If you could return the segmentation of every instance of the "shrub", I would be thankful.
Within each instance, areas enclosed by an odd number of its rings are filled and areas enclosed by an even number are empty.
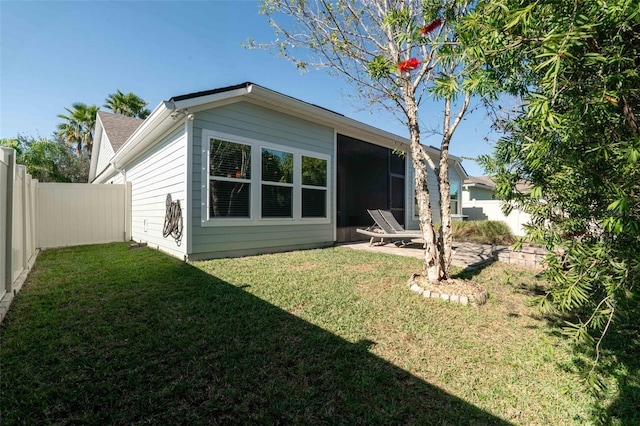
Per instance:
[[[455,241],[463,241],[501,245],[510,245],[514,243],[515,239],[508,225],[501,221],[454,221],[452,224],[453,237]]]

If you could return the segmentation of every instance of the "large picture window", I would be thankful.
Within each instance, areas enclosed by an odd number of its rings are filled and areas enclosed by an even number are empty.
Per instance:
[[[330,222],[330,155],[250,139],[203,129],[203,138],[202,191],[202,222],[203,226],[246,225],[275,225],[285,223],[302,223],[313,224]]]
[[[210,139],[209,175],[210,183],[209,217],[225,217],[246,218],[250,217],[251,171],[251,146],[217,139]]]

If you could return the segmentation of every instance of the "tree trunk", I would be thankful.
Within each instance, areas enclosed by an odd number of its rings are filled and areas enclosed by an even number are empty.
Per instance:
[[[405,81],[405,101],[407,109],[407,115],[411,144],[411,154],[413,167],[415,171],[415,184],[420,226],[423,237],[425,241],[425,256],[423,268],[423,274],[429,281],[434,282],[440,281],[442,274],[440,258],[440,252],[434,227],[428,186],[427,161],[424,151],[420,143],[420,134],[418,120],[418,108],[413,91],[410,87],[410,83]]]
[[[455,118],[451,122],[451,98],[446,98],[444,111],[443,134],[440,151],[440,159],[437,172],[440,204],[441,225],[438,237],[438,246],[441,256],[439,257],[441,273],[441,279],[449,280],[450,276],[450,270],[452,255],[453,242],[451,221],[450,196],[450,184],[448,175],[449,165],[448,161],[449,157],[449,147],[452,136],[467,110],[470,100],[470,94],[466,92],[463,103],[458,112]]]
[[[453,246],[452,235],[450,201],[450,185],[448,175],[449,142],[450,138],[445,135],[443,140],[438,171],[438,181],[440,204],[441,227],[439,231],[438,246],[441,254],[440,259],[440,264],[442,279],[450,279],[450,269],[452,253],[452,244]]]

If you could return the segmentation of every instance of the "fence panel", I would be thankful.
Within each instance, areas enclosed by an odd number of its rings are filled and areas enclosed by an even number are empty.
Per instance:
[[[12,205],[13,179],[14,151],[4,148],[0,148],[0,285],[0,301],[10,288],[13,277],[11,266],[11,254],[12,246],[10,238],[11,234]]]
[[[501,208],[502,201],[498,200],[472,200],[463,202],[463,214],[468,216],[468,220],[489,220],[502,221],[508,224],[514,235],[521,236],[526,235],[522,225],[529,223],[531,218],[529,214],[514,208],[508,216],[504,215]]]
[[[37,223],[38,235],[38,247],[44,248],[125,241],[130,233],[127,216],[129,197],[128,185],[61,184],[57,183],[39,183],[38,188],[38,219]]]
[[[16,169],[13,194],[13,219],[12,226],[13,230],[12,235],[12,260],[13,280],[15,281],[26,266],[26,262],[24,260],[26,251],[24,233],[25,225],[25,215],[26,215],[24,202],[25,196],[24,190],[25,188],[26,168],[23,166],[17,166]]]

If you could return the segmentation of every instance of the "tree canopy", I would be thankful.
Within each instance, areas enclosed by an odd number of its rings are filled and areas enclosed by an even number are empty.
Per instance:
[[[43,182],[65,182],[84,183],[88,182],[89,160],[86,154],[78,156],[76,152],[62,141],[21,135],[11,139],[0,139],[0,146],[12,148],[16,151],[16,163],[27,166],[27,173],[31,174],[33,178]]]
[[[105,100],[104,107],[109,109],[114,113],[136,118],[145,119],[150,115],[150,110],[144,108],[149,104],[147,102],[132,92],[126,94],[118,89],[115,93],[109,95]]]
[[[639,293],[636,285],[640,278],[640,100],[640,6],[636,0],[576,1],[541,0],[527,5],[515,0],[480,1],[475,13],[468,18],[466,38],[470,50],[485,62],[486,76],[501,90],[521,95],[523,104],[506,123],[507,136],[498,141],[493,156],[484,158],[484,163],[495,177],[501,197],[524,209],[534,216],[527,235],[548,248],[546,275],[554,286],[541,300],[546,307],[571,315],[565,330],[580,342],[591,343],[597,362],[603,337],[615,325],[629,324],[629,316],[638,314]],[[515,184],[526,181],[531,189],[523,193],[515,192]]]
[[[90,157],[93,143],[93,131],[95,127],[97,111],[100,109],[95,105],[88,105],[82,102],[78,102],[73,104],[71,109],[65,108],[67,114],[61,114],[57,116],[65,121],[59,124],[56,134],[59,137],[71,146],[75,146],[77,152],[80,157],[83,153],[83,146]]]

